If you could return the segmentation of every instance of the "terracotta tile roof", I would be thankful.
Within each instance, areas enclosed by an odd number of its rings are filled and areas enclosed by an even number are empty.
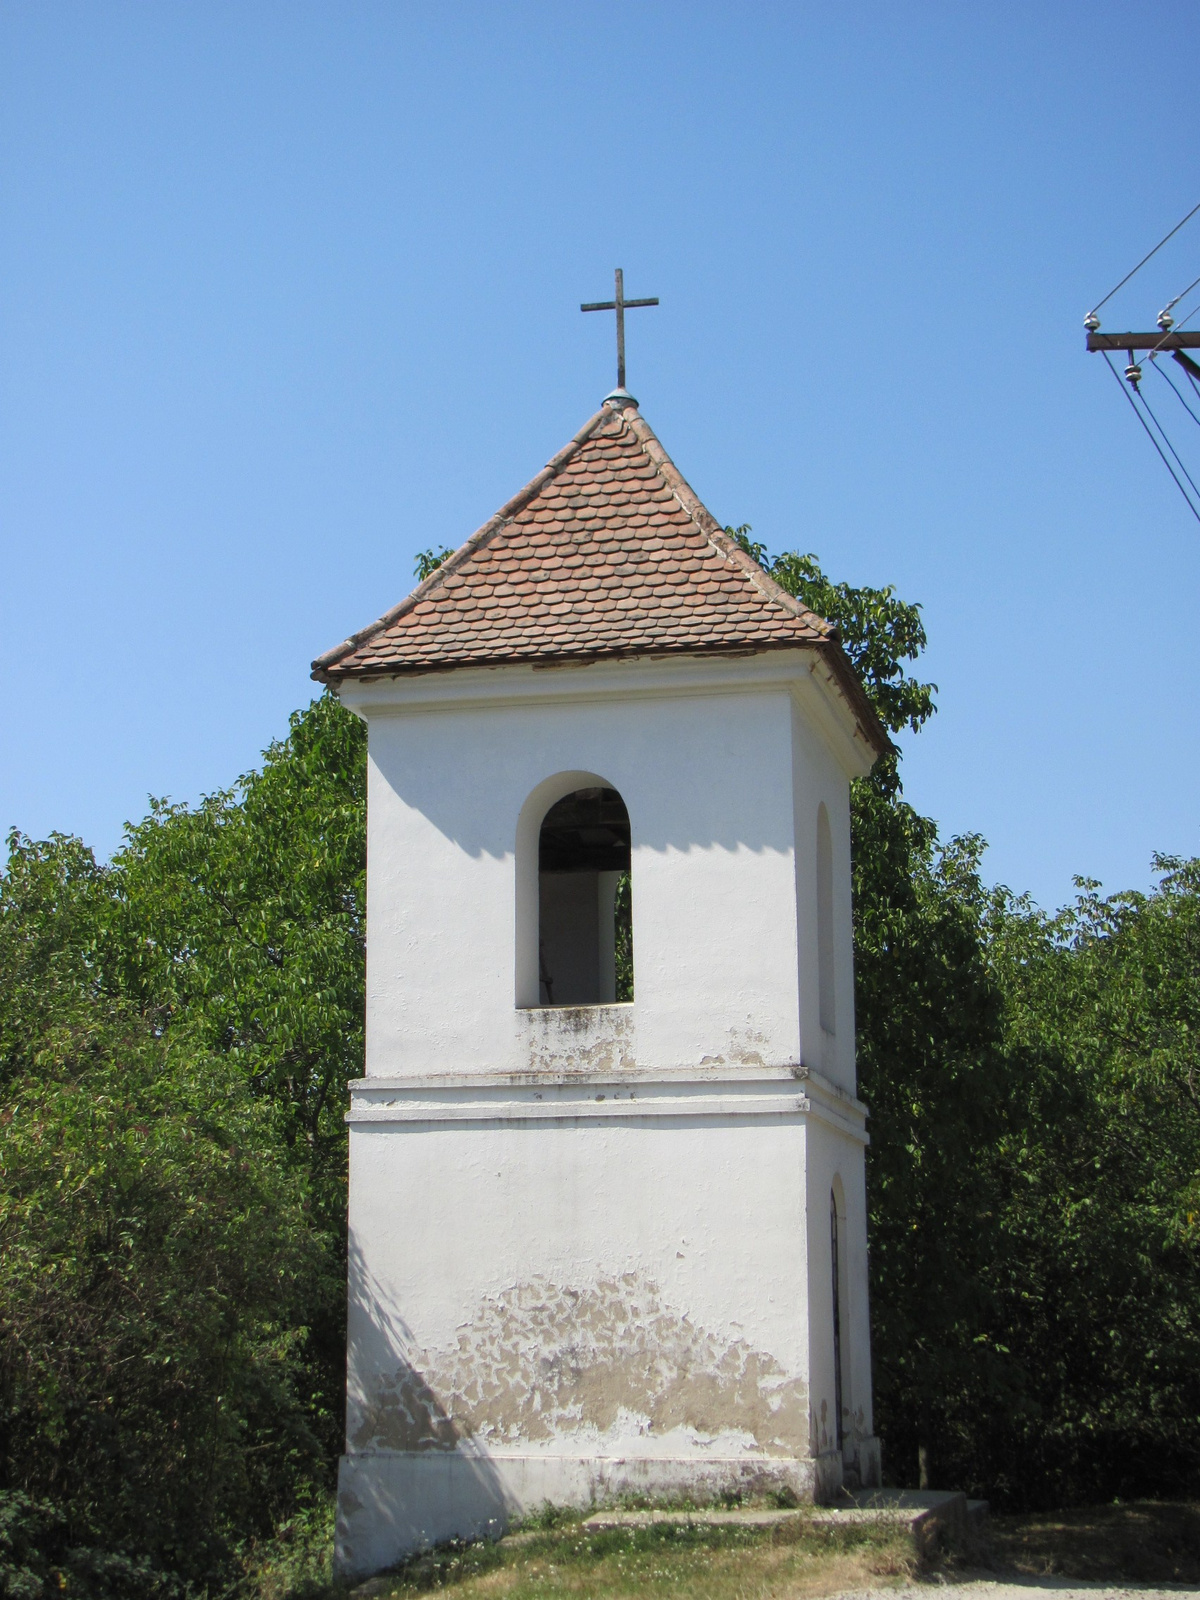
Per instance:
[[[608,658],[825,646],[838,677],[850,674],[852,696],[869,715],[872,743],[884,737],[836,641],[834,629],[778,586],[731,540],[691,490],[634,406],[604,406],[544,470],[393,610],[313,663],[313,677],[325,682],[518,662],[556,663]]]

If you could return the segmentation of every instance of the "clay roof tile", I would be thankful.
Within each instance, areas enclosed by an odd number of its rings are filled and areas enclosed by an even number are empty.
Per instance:
[[[797,647],[823,650],[867,737],[881,751],[889,744],[828,623],[780,588],[724,531],[691,490],[634,406],[604,407],[534,479],[392,611],[313,663],[313,677],[325,682],[414,671],[443,670],[531,659],[571,661],[635,655]]]

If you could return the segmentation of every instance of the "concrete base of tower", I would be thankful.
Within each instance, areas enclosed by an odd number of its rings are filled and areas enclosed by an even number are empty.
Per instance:
[[[477,1453],[455,1450],[412,1452],[376,1451],[344,1455],[340,1462],[335,1567],[340,1578],[361,1579],[388,1568],[415,1551],[451,1539],[498,1538],[513,1521],[549,1503],[587,1508],[630,1493],[664,1498],[685,1495],[703,1502],[734,1491],[746,1495],[786,1492],[803,1501],[824,1501],[835,1496],[843,1484],[841,1453],[825,1452],[814,1458],[791,1458],[749,1454],[732,1457],[574,1456],[544,1453]],[[863,1440],[859,1459],[866,1457],[878,1461],[877,1443]]]

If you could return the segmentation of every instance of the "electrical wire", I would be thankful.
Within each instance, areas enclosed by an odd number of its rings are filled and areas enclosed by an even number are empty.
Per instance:
[[[1152,358],[1159,353],[1170,338],[1172,334],[1181,331],[1191,319],[1200,309],[1200,302],[1187,315],[1164,332],[1160,341],[1147,352],[1147,359]],[[1182,295],[1169,304],[1175,304]],[[1194,287],[1194,283],[1188,288]],[[1200,278],[1195,281],[1200,282]],[[1189,292],[1185,289],[1184,293]]]
[[[1198,400],[1200,400],[1200,385],[1193,374],[1185,367],[1184,369],[1195,394]]]
[[[1143,392],[1139,389],[1138,395],[1143,406],[1153,422],[1160,435],[1192,489],[1194,494],[1200,499],[1200,491],[1178,454]]]
[[[1198,277],[1166,305],[1163,309],[1168,312],[1187,294],[1200,283],[1200,277]]]
[[[1187,215],[1106,295],[1087,315],[1093,315],[1103,306],[1163,247],[1200,209],[1199,202]]]
[[[1156,371],[1169,385],[1193,421],[1200,427],[1200,417],[1193,411],[1165,368],[1154,362],[1151,369]]]
[[[1193,516],[1200,524],[1200,512],[1195,507],[1146,421],[1137,406],[1131,394],[1128,393],[1126,385],[1113,366],[1109,353],[1104,350],[1105,361],[1116,382],[1130,404],[1137,418],[1166,467]]]

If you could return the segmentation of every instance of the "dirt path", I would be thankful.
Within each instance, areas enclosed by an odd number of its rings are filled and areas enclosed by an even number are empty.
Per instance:
[[[1200,1597],[1200,1589],[1187,1586],[1128,1582],[1118,1585],[1054,1576],[1007,1576],[1002,1579],[966,1578],[959,1580],[942,1580],[920,1585],[843,1592],[830,1600],[932,1600],[938,1589],[947,1589],[946,1600],[1034,1600],[1034,1596],[1043,1594],[1057,1600],[1161,1600],[1177,1600],[1186,1596]]]

